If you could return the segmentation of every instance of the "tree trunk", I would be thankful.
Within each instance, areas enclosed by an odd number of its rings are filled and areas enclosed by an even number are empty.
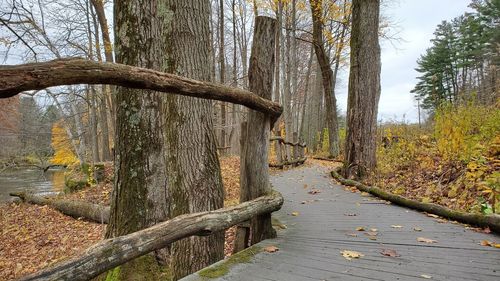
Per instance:
[[[276,59],[275,68],[275,82],[274,97],[274,101],[279,104],[281,103],[281,89],[280,85],[281,79],[280,71],[282,42],[281,41],[282,33],[281,29],[282,25],[283,5],[282,1],[278,0],[277,5],[276,18],[277,16],[277,24],[278,28],[276,29],[277,33],[276,37],[275,54]],[[274,142],[277,162],[279,163],[283,162],[283,157],[281,148],[281,144],[278,142]],[[280,128],[282,117],[275,123],[274,128],[274,135],[281,136],[281,128]]]
[[[381,69],[379,40],[378,35],[380,0],[353,0],[353,20],[351,36],[351,54],[348,99],[346,148],[345,152],[344,173],[346,177],[362,178],[375,168],[376,164],[376,128],[378,105],[380,94],[380,73]]]
[[[99,149],[98,135],[97,130],[97,103],[96,98],[97,94],[95,89],[93,85],[88,85],[86,91],[87,89],[87,96],[88,98],[87,103],[89,104],[90,120],[89,126],[90,128],[90,132],[92,151],[92,160],[94,164],[100,162]]]
[[[15,193],[10,193],[10,196],[15,196],[20,198],[25,202],[38,205],[46,205],[51,207],[66,215],[76,218],[82,218],[99,223],[108,223],[110,211],[110,208],[106,206],[90,203],[83,201],[77,201],[46,197],[29,193],[21,192],[17,192]]]
[[[313,23],[313,43],[318,61],[321,69],[324,92],[326,111],[326,122],[328,127],[329,145],[329,156],[333,158],[338,156],[339,152],[338,135],[337,107],[336,102],[336,98],[334,94],[334,81],[333,72],[330,65],[330,59],[325,49],[323,37],[323,0],[310,0]]]
[[[101,131],[100,145],[102,153],[101,160],[104,161],[110,161],[111,159],[110,147],[109,138],[109,131],[107,109],[106,104],[107,98],[106,98],[108,85],[101,85],[101,90],[98,96],[96,91],[94,91],[96,94],[96,99],[99,118],[100,119],[98,123],[100,125]],[[100,44],[99,33],[99,28],[98,19],[95,10],[96,10],[94,3],[90,8],[94,25],[94,35],[95,41],[96,57],[99,62],[102,62],[101,48]]]
[[[107,230],[106,237],[111,238],[131,233],[154,225],[169,218],[169,211],[170,199],[166,171],[166,153],[163,147],[164,139],[164,103],[165,95],[152,91],[117,87],[116,96],[117,112],[115,144],[115,180],[111,203],[110,220]],[[166,46],[167,42],[164,32],[168,27],[167,23],[172,19],[170,13],[164,7],[163,1],[153,0],[131,0],[127,1],[116,1],[114,5],[115,19],[116,61],[120,63],[164,71],[165,67]],[[120,266],[120,271],[108,272],[108,277],[115,272],[119,272],[118,280],[133,280],[141,275],[148,276],[144,270],[150,270],[139,265],[147,261],[149,268],[158,268],[153,259],[145,257]],[[159,268],[156,274],[160,275]]]
[[[224,28],[224,0],[219,0],[220,5],[219,10],[220,15],[219,22],[219,32],[220,36],[219,49],[220,76],[220,83],[225,85],[225,55],[224,51],[225,47]],[[226,128],[227,120],[226,113],[227,115],[226,108],[226,103],[222,102],[221,105],[221,139],[219,145],[224,148],[221,151],[223,155],[228,151],[226,147],[227,146],[226,137]]]
[[[299,139],[302,140],[307,139],[306,136],[305,131],[306,113],[307,103],[308,105],[307,99],[310,89],[310,78],[312,70],[312,65],[314,54],[314,49],[312,45],[311,47],[307,69],[305,84],[304,96],[302,102],[302,111],[300,124],[299,129]]]
[[[213,129],[212,106],[210,101],[180,96],[168,96],[166,106],[166,123],[165,142],[168,153],[167,172],[167,180],[172,198],[171,213],[172,217],[184,214],[218,209],[223,207],[223,189],[219,163],[217,154],[216,139]],[[182,1],[168,0],[166,5],[172,17],[166,29],[168,72],[203,81],[208,81],[212,78],[211,43],[209,24],[211,9],[209,1],[188,0]],[[176,280],[218,261],[224,258],[224,231],[218,231],[207,237],[190,237],[172,244],[172,264],[173,276]]]
[[[78,147],[77,154],[78,155],[80,160],[80,164],[83,165],[86,161],[86,153],[87,149],[84,132],[84,127],[82,123],[82,121],[80,117],[80,113],[77,107],[77,104],[75,100],[75,97],[72,97],[72,101],[70,102],[71,114],[72,115],[73,115],[74,120],[76,129],[77,137],[79,141]]]
[[[248,117],[247,134],[247,142],[242,153],[243,157],[241,165],[241,192],[248,194],[249,196],[248,200],[253,199],[271,192],[271,188],[269,180],[268,155],[268,148],[271,124],[269,116],[255,111],[250,111]],[[252,49],[249,74],[250,90],[256,94],[266,99],[272,99],[272,94],[273,75],[275,59],[274,54],[276,31],[276,20],[268,17],[264,17],[258,16],[255,21],[254,38]],[[276,234],[271,224],[271,214],[266,214],[257,217],[251,220],[251,245],[268,238],[273,238]]]
[[[95,10],[99,24],[104,45],[105,62],[114,63],[113,52],[113,48],[112,43],[110,38],[109,29],[105,12],[105,9],[103,0],[90,0]],[[112,125],[110,130],[113,136],[114,131],[113,131],[116,126],[115,122],[116,110],[116,103],[112,100],[114,100],[114,88],[110,86],[106,86],[106,90],[102,93],[104,98],[102,102],[106,103],[109,110],[111,122]],[[109,160],[108,158],[103,160]],[[102,153],[105,154],[105,152]]]

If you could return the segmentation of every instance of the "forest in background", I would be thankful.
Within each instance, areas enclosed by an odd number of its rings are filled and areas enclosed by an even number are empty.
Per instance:
[[[374,174],[379,184],[400,193],[405,193],[426,201],[443,203],[459,208],[479,208],[485,212],[495,211],[498,194],[498,126],[499,0],[473,0],[469,6],[474,10],[437,26],[432,45],[418,61],[419,78],[413,92],[421,110],[429,116],[426,120],[419,120],[419,125],[390,123],[379,124],[377,140],[379,164]],[[325,1],[319,15],[306,0],[260,1],[224,0],[213,1],[210,28],[213,44],[211,52],[213,81],[248,90],[248,64],[254,17],[258,13],[269,14],[277,18],[279,26],[275,53],[276,61],[273,100],[283,105],[284,113],[273,129],[274,134],[293,142],[293,133],[298,133],[299,140],[308,144],[308,153],[321,157],[342,159],[346,134],[346,120],[338,111],[335,94],[339,70],[348,67],[351,13],[351,1]],[[87,163],[98,163],[112,160],[114,141],[114,113],[116,109],[111,98],[113,87],[107,86],[84,85],[53,88],[1,101],[3,110],[0,116],[2,127],[1,140],[7,145],[1,150],[2,166],[7,167],[20,162],[45,167],[51,164],[81,166]],[[41,61],[75,55],[97,61],[113,62],[113,29],[108,14],[112,2],[73,0],[57,2],[11,0],[5,3],[0,17],[5,28],[2,39],[5,57],[14,56],[25,62]],[[246,119],[246,110],[240,106],[223,102],[213,102],[213,118],[219,154],[239,154],[240,123]],[[391,19],[382,18],[380,34],[388,40],[394,40],[395,35],[391,35]],[[331,97],[325,96],[325,78],[332,82]],[[271,146],[271,161],[281,156],[282,151]],[[408,181],[414,176],[416,172],[421,181]],[[436,191],[444,182],[447,190]],[[68,12],[60,16],[61,8]],[[456,193],[466,197],[459,199]]]
[[[500,0],[471,1],[472,12],[443,23],[437,27],[431,48],[418,60],[419,81],[413,91],[419,106],[430,117],[415,124],[391,122],[378,124],[376,139],[377,164],[373,170],[361,165],[360,169],[370,172],[364,181],[403,196],[427,203],[436,203],[456,209],[488,214],[499,212],[500,124],[498,86]],[[210,41],[211,81],[249,90],[248,71],[254,19],[257,14],[268,14],[278,19],[277,42],[274,55],[276,62],[272,99],[284,106],[284,113],[273,129],[273,134],[291,142],[295,132],[299,141],[307,143],[309,156],[343,162],[349,142],[346,117],[341,116],[336,103],[335,92],[340,69],[348,67],[352,26],[351,1],[305,1],[297,0],[275,1],[222,1],[211,1]],[[116,153],[115,135],[117,107],[126,107],[129,103],[116,103],[113,96],[117,92],[126,90],[112,86],[81,85],[58,87],[0,100],[1,142],[5,145],[1,152],[1,169],[21,165],[35,165],[44,169],[51,165],[70,166],[66,176],[74,181],[62,197],[108,204],[112,193],[113,170],[110,163]],[[76,56],[99,62],[114,62],[113,26],[107,16],[113,3],[99,0],[35,1],[11,0],[1,7],[0,22],[6,31],[0,39],[6,55],[21,58],[19,62],[34,62]],[[241,106],[212,100],[209,105],[211,109],[220,163],[226,195],[224,204],[230,205],[238,201],[239,184],[234,182],[238,175],[239,159],[227,156],[238,154],[240,149],[240,123],[248,119],[248,111]],[[391,41],[390,19],[381,18],[380,35]],[[293,152],[271,146],[271,162]],[[13,221],[24,211],[17,207],[6,212]],[[93,228],[91,237],[95,243],[104,229]],[[97,180],[96,166],[104,168],[106,178]],[[32,272],[37,268],[22,268],[13,274]],[[226,243],[234,237],[234,229],[226,233]],[[145,153],[156,154],[148,146]],[[28,219],[37,211],[30,209],[31,214],[24,217]],[[143,191],[130,189],[130,193]]]

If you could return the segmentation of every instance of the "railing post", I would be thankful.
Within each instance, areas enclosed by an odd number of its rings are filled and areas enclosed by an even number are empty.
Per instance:
[[[293,132],[293,160],[291,161],[298,161],[299,159],[299,153],[298,138],[298,134],[297,132]],[[298,164],[293,165],[296,166],[298,166]]]
[[[236,253],[248,247],[249,243],[250,229],[247,222],[247,225],[238,225],[236,230],[234,244],[233,253]],[[241,122],[240,147],[240,162],[242,166],[246,162],[245,160],[247,141],[247,122]],[[240,203],[244,202],[249,200],[250,196],[249,189],[244,180],[246,177],[246,171],[241,165],[240,170]]]
[[[249,198],[240,197],[242,199],[250,200],[271,193],[271,188],[269,178],[268,155],[271,124],[271,120],[270,116],[250,109],[248,116],[248,122],[246,128],[246,140],[244,147],[240,169],[240,187],[242,194],[247,194]],[[274,55],[276,28],[276,20],[269,17],[257,16],[255,22],[254,37],[250,60],[249,75],[249,90],[255,94],[265,99],[271,100],[275,58]],[[257,243],[265,239],[275,237],[276,233],[272,227],[271,220],[271,214],[265,214],[253,218],[250,223],[251,234],[250,236],[251,244]],[[236,239],[240,241],[242,233]]]

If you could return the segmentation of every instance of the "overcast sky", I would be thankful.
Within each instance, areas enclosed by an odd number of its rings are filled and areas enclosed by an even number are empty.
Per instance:
[[[396,0],[397,4],[385,9],[384,13],[389,16],[398,24],[399,36],[404,40],[392,46],[390,42],[381,41],[382,53],[382,89],[379,107],[379,119],[386,120],[402,121],[404,117],[406,121],[418,122],[417,106],[410,92],[416,83],[416,78],[419,74],[413,69],[417,66],[416,61],[431,45],[430,41],[433,37],[433,33],[437,25],[444,20],[449,20],[471,10],[467,7],[471,0]],[[347,74],[344,74],[341,85],[337,90],[339,107],[345,112],[347,101]]]
[[[431,45],[430,41],[433,37],[433,33],[437,25],[444,20],[449,20],[471,10],[467,7],[472,0],[388,0],[391,6],[383,8],[383,13],[397,24],[398,35],[402,40],[398,42],[381,41],[382,53],[382,89],[379,107],[379,120],[390,121],[401,121],[418,122],[416,102],[410,92],[416,83],[416,78],[418,74],[415,70],[417,58]],[[347,100],[348,68],[340,74],[337,90],[338,105],[345,114]],[[12,50],[10,56],[5,63],[10,64],[18,63],[19,59]]]

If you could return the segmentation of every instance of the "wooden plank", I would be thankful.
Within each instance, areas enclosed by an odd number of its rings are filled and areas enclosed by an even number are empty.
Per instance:
[[[253,280],[276,280],[283,281],[306,280],[423,280],[422,274],[432,276],[432,280],[475,281],[500,280],[500,249],[478,245],[483,240],[500,241],[499,235],[474,232],[460,224],[440,223],[424,214],[393,205],[379,204],[360,204],[379,200],[373,197],[351,192],[333,183],[326,169],[313,166],[290,170],[272,176],[271,181],[274,187],[282,192],[286,201],[282,209],[274,215],[288,228],[278,232],[278,238],[264,241],[262,245],[274,245],[279,248],[279,252],[257,255],[250,263],[242,265],[234,274],[230,271],[223,280],[249,280],[248,275]],[[360,259],[348,261],[339,253],[343,250],[352,250],[362,252],[365,256]],[[363,232],[354,230],[358,225],[367,228],[378,228],[377,241],[372,241]],[[380,252],[384,249],[394,249],[401,257],[385,257]],[[417,242],[416,237],[424,237],[434,239],[438,243],[430,244]],[[307,192],[313,187],[321,192],[313,195]],[[417,232],[412,229],[416,226],[421,227],[423,231]],[[357,237],[346,236],[350,233],[357,233]],[[400,225],[404,228],[393,228],[392,225]],[[292,216],[291,212],[298,212],[298,216]],[[356,213],[356,216],[347,216],[348,213]],[[309,199],[305,205],[301,203]]]

